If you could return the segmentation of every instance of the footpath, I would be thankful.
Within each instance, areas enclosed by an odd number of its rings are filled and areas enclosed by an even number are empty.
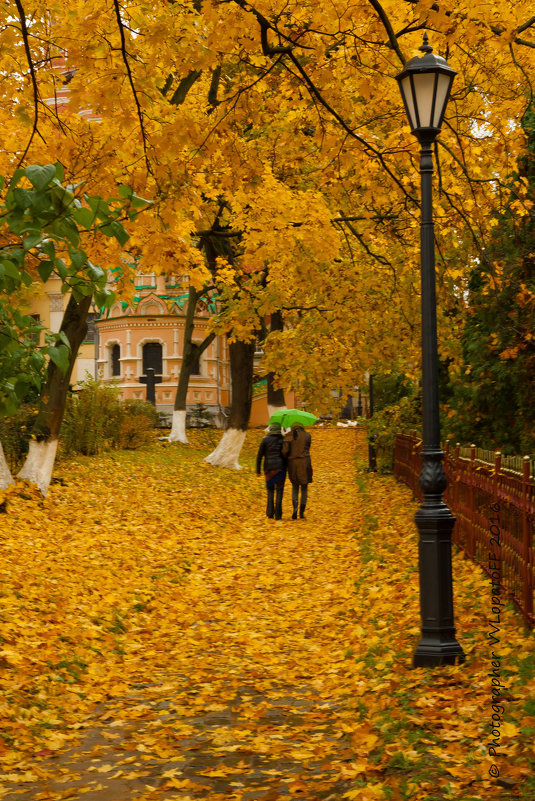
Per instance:
[[[292,521],[288,486],[282,522],[266,521],[264,483],[254,475],[253,460],[260,434],[251,433],[242,471],[233,474],[202,464],[202,444],[198,442],[192,458],[170,447],[140,466],[132,454],[119,467],[132,471],[128,494],[109,472],[118,467],[116,457],[103,460],[107,489],[95,477],[95,466],[80,460],[78,480],[85,482],[91,474],[99,505],[85,504],[74,514],[72,505],[76,487],[58,485],[39,513],[27,512],[21,528],[38,524],[40,514],[75,529],[91,516],[92,544],[71,546],[80,570],[59,606],[63,618],[54,622],[65,640],[75,640],[74,626],[81,630],[76,655],[54,665],[55,675],[64,677],[50,706],[57,710],[39,742],[27,735],[24,756],[14,764],[3,754],[0,794],[1,801],[198,801],[270,801],[299,798],[309,801],[438,799],[521,798],[529,767],[513,736],[503,742],[508,761],[509,786],[489,780],[484,730],[486,690],[482,624],[484,577],[456,556],[459,584],[467,597],[457,609],[470,668],[449,667],[437,672],[410,669],[419,631],[417,545],[410,493],[389,477],[369,475],[364,471],[366,448],[363,431],[326,429],[312,432],[314,476],[305,520]],[[53,552],[66,571],[48,580],[68,583],[70,536],[62,529],[62,548]],[[81,617],[90,596],[92,613]],[[518,622],[511,613],[511,638]],[[533,650],[531,635],[522,642]]]

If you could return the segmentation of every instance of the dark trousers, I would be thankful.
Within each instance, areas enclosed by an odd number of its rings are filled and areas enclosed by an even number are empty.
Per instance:
[[[297,511],[299,504],[299,489],[301,489],[301,500],[300,505],[303,510],[306,506],[308,494],[308,485],[292,484],[292,503],[294,511]]]
[[[268,518],[274,518],[280,520],[282,517],[282,505],[284,485],[284,480],[275,485],[267,488],[267,507],[266,514]]]

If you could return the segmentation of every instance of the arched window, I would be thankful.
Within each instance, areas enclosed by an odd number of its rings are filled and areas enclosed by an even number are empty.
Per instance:
[[[120,363],[120,344],[114,344],[111,349],[110,355],[111,359],[111,374],[113,377],[120,376],[121,372]]]
[[[143,345],[142,360],[143,374],[147,375],[147,368],[153,368],[155,375],[162,375],[163,371],[162,352],[162,345],[159,343],[151,342]]]

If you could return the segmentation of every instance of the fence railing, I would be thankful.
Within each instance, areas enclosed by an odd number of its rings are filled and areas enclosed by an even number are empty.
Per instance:
[[[498,452],[484,451],[473,446],[466,448],[445,444],[444,468],[448,484],[444,498],[456,519],[452,537],[454,543],[490,576],[494,569],[489,564],[489,555],[493,553],[501,556],[501,586],[504,593],[521,613],[526,624],[531,628],[535,627],[534,604],[535,564],[534,544],[535,526],[535,479],[533,473],[533,463],[530,457],[504,457]],[[421,442],[416,434],[398,434],[396,438],[394,461],[394,475],[409,486],[418,499],[423,498],[418,481],[421,468]],[[498,551],[495,544],[497,532],[501,546]]]

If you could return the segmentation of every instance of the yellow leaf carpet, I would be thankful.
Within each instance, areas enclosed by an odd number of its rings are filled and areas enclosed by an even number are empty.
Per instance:
[[[192,447],[156,443],[146,450],[59,462],[56,482],[45,500],[23,484],[5,493],[0,520],[1,589],[0,596],[0,797],[12,801],[77,798],[93,801],[144,801],[320,799],[410,799],[436,801],[446,799],[535,798],[535,785],[531,772],[535,720],[533,638],[510,605],[501,612],[499,644],[489,646],[490,595],[488,578],[461,555],[454,554],[456,624],[468,660],[463,666],[412,670],[412,655],[419,638],[417,539],[411,493],[389,476],[367,474],[365,432],[327,428],[312,431],[314,476],[305,520],[291,521],[290,487],[287,483],[282,522],[266,520],[264,479],[255,477],[254,459],[262,432],[249,432],[238,472],[214,468],[202,461],[221,435],[213,431],[192,432]],[[497,757],[487,754],[493,735],[491,648],[498,649],[503,689]]]

